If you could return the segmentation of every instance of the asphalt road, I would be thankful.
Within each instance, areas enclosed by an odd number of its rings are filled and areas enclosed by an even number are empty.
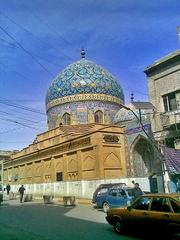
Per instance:
[[[106,222],[105,218],[105,214],[101,211],[92,208],[92,206],[86,205],[79,205],[76,207],[65,207],[61,205],[52,204],[34,203],[25,203],[19,204],[16,199],[10,201],[4,202],[2,206],[0,206],[0,239],[3,240],[60,240],[58,239],[67,240],[97,240],[95,239],[102,240],[133,240],[138,238],[132,237],[119,235],[114,233],[112,227]]]

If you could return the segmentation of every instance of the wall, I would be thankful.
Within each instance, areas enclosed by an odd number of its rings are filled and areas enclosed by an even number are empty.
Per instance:
[[[132,184],[131,181],[134,180],[139,183],[142,190],[145,191],[150,191],[149,182],[148,178],[117,178],[115,179],[110,179],[106,180],[102,179],[103,180],[85,181],[61,182],[48,183],[34,184],[25,184],[24,186],[26,189],[26,194],[32,194],[37,197],[42,197],[43,195],[47,195],[49,194],[54,196],[55,198],[68,195],[73,195],[79,198],[90,199],[92,199],[93,194],[95,190],[100,184],[105,183],[126,183],[127,186],[131,186],[132,188]],[[14,193],[18,193],[18,188],[19,190],[20,185],[11,185],[11,191]]]
[[[125,151],[125,147],[123,129],[119,127],[104,125],[98,125],[88,133],[77,136],[69,135],[64,142],[59,134],[59,144],[52,144],[57,136],[55,131],[51,138],[47,139],[47,134],[46,132],[44,140],[47,144],[43,144],[43,139],[41,134],[41,142],[35,143],[24,151],[20,152],[13,156],[12,160],[5,163],[4,168],[4,182],[12,185],[17,184],[34,184],[38,186],[42,184],[50,184],[57,181],[57,173],[62,173],[63,178],[62,179],[63,182],[75,182],[72,184],[77,184],[78,181],[91,180],[106,179],[123,178],[127,177]],[[38,147],[37,150],[34,145]],[[43,191],[42,187],[39,188]]]

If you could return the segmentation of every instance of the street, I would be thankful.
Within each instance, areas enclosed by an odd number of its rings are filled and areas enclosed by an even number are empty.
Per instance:
[[[61,239],[66,240],[75,239],[88,240],[92,239],[105,240],[112,240],[132,240],[138,238],[132,237],[119,235],[114,233],[113,227],[106,223],[105,217],[105,213],[100,210],[96,209],[89,205],[79,205],[75,207],[65,207],[59,204],[44,204],[40,202],[29,202],[20,204],[18,200],[4,201],[1,207],[0,205],[0,238],[3,240],[57,240]]]

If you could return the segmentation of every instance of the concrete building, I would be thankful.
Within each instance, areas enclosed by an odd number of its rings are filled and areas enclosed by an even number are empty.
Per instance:
[[[148,81],[149,97],[150,101],[155,107],[154,113],[152,115],[152,127],[154,134],[156,140],[164,144],[169,147],[180,149],[180,50],[178,50],[156,61],[151,65],[147,67],[145,71]]]
[[[62,71],[52,83],[47,92],[46,101],[48,131],[38,135],[31,145],[17,153],[12,155],[11,160],[4,162],[4,182],[10,184],[15,193],[18,189],[20,184],[24,184],[28,193],[32,193],[36,195],[53,194],[54,196],[73,195],[83,198],[91,198],[95,189],[99,184],[107,182],[122,182],[130,185],[132,180],[139,182],[143,190],[149,191],[152,187],[152,182],[149,177],[156,175],[156,189],[153,191],[163,191],[161,175],[161,163],[152,143],[143,131],[139,121],[133,117],[131,112],[124,108],[124,95],[121,87],[113,76],[100,66],[91,61],[85,59],[85,53],[82,49],[81,56],[81,60],[70,65]],[[129,127],[122,124],[122,120],[125,116],[129,116],[127,120]],[[150,132],[150,125],[146,125],[146,129]]]
[[[151,65],[146,68],[145,72],[148,80],[149,98],[151,102],[155,107],[153,114],[151,116],[152,129],[154,133],[154,136],[164,156],[163,166],[164,172],[164,176],[165,188],[166,192],[172,192],[176,191],[176,185],[180,176],[180,50],[178,50],[156,61]]]

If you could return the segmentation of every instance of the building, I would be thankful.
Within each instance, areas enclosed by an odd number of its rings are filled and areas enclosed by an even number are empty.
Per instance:
[[[4,162],[9,161],[10,159],[10,157],[13,152],[9,151],[0,151],[0,191],[4,190],[3,189],[4,181],[4,173],[3,175],[4,169]]]
[[[152,127],[154,134],[156,140],[164,144],[169,147],[176,148],[180,148],[180,91],[180,50],[178,50],[156,61],[151,65],[146,68],[145,72],[148,80],[149,98],[151,103],[155,106],[155,110],[152,116]]]
[[[107,182],[122,182],[130,185],[132,180],[138,181],[144,190],[149,191],[151,183],[149,177],[156,174],[158,190],[163,192],[162,181],[160,185],[161,171],[161,163],[155,151],[152,143],[144,133],[136,118],[135,122],[131,118],[127,121],[132,123],[131,127],[137,129],[131,134],[131,137],[127,138],[128,130],[121,122],[120,117],[125,115],[124,109],[129,116],[129,114],[124,105],[124,95],[121,87],[113,76],[100,66],[91,61],[85,59],[85,53],[82,49],[80,60],[70,65],[62,71],[52,83],[47,92],[46,101],[48,131],[38,135],[31,145],[17,153],[12,155],[11,160],[4,163],[4,181],[11,184],[12,188],[16,192],[20,184],[25,184],[27,192],[38,195],[49,194],[56,196],[60,196],[69,194],[85,198],[91,198],[95,189],[100,183]],[[145,126],[150,130],[149,126]]]
[[[149,98],[151,102],[155,107],[154,112],[151,116],[152,127],[154,134],[155,138],[162,150],[164,157],[164,164],[166,180],[169,186],[168,191],[176,191],[171,189],[171,185],[175,186],[175,185],[180,177],[180,50],[178,50],[156,61],[151,65],[146,68],[145,72],[148,80]]]

